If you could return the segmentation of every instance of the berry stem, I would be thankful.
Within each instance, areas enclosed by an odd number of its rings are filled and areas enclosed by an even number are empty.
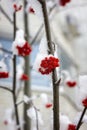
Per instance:
[[[86,112],[87,108],[85,107],[83,110],[83,111],[80,118],[76,128],[76,130],[80,130],[79,129],[82,123],[82,120]]]
[[[16,55],[13,55],[13,98],[14,108],[16,119],[16,125],[19,126],[20,125],[19,120],[18,110],[16,102]],[[14,24],[13,29],[14,27],[13,33],[14,39],[15,41],[16,31],[16,13],[15,11],[13,15],[14,22],[13,26]],[[21,130],[19,127],[17,130]]]

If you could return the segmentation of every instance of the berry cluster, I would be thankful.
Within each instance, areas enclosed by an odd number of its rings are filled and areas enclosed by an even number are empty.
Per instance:
[[[68,87],[75,87],[77,85],[76,81],[67,81],[66,83]]]
[[[22,5],[19,6],[19,7],[15,4],[14,3],[13,7],[16,12],[21,10],[22,9]]]
[[[64,6],[72,0],[60,0],[60,5],[63,6]]]
[[[59,60],[59,59],[52,56],[48,57],[44,57],[46,58],[42,60],[40,65],[39,72],[44,75],[44,74],[48,74],[52,72],[54,68],[55,69],[57,67],[59,67],[59,62],[58,64]]]
[[[23,73],[20,79],[21,80],[29,80],[29,79],[28,75],[24,74]]]
[[[0,78],[8,78],[9,77],[9,73],[7,72],[0,72]]]
[[[31,48],[28,42],[26,42],[22,47],[18,45],[16,47],[18,50],[18,55],[25,56],[29,55],[31,51]]]
[[[86,98],[82,100],[82,102],[83,106],[87,108],[87,98]]]
[[[76,130],[76,125],[72,124],[69,124],[68,126],[68,130]]]

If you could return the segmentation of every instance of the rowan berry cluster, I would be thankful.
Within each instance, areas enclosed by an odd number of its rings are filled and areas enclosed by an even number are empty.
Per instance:
[[[42,60],[40,65],[39,72],[44,75],[44,74],[48,74],[52,72],[56,67],[59,67],[59,59],[52,56],[48,57],[44,57],[46,58]]]
[[[18,55],[25,56],[29,55],[32,50],[28,42],[26,42],[22,47],[18,45],[16,47],[18,51]]]

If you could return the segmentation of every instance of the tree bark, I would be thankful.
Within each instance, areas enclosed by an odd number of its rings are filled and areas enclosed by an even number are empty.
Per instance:
[[[29,68],[30,68],[29,56],[26,56],[25,59],[25,75],[26,73],[29,77],[29,80],[27,81],[25,81],[24,86],[24,95],[26,95],[30,97],[31,95],[30,81],[30,72]],[[24,26],[25,38],[28,42],[29,35],[28,24],[28,16],[25,10],[27,2],[26,0],[22,0],[24,1]],[[24,104],[24,114],[23,112],[25,124],[24,125],[24,130],[30,130],[31,128],[31,123],[29,117],[27,115],[27,111],[26,113],[27,110],[30,106],[26,104]]]

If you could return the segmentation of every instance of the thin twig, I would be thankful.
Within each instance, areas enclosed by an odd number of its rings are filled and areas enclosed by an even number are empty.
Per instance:
[[[4,89],[12,93],[13,91],[7,87],[1,86],[0,87],[2,89]]]
[[[19,120],[18,110],[16,102],[16,55],[14,55],[13,58],[13,95],[14,107],[15,111],[16,121],[17,126],[19,126],[20,125]],[[16,12],[14,12],[13,16],[14,22],[13,26],[14,24],[14,39],[15,41],[16,31]],[[18,130],[21,130],[19,127]]]
[[[9,22],[13,25],[14,23],[9,16],[5,11],[1,5],[0,6],[0,11],[2,12]],[[16,29],[18,29],[17,26]]]
[[[83,110],[83,111],[80,118],[76,128],[76,130],[80,130],[79,129],[82,123],[83,118],[86,112],[87,108],[85,107]]]
[[[32,39],[31,44],[32,46],[34,44],[37,38],[41,32],[44,25],[45,24],[41,24],[41,25],[38,30],[34,38]]]
[[[28,15],[26,11],[25,11],[27,4],[27,0],[23,0],[24,6],[24,13],[23,11],[24,19],[24,32],[26,35],[25,40],[28,41],[29,39],[29,26],[28,28],[29,22]],[[23,118],[26,123],[24,124],[24,128],[22,129],[27,130],[31,130],[31,121],[28,117],[26,111],[30,106],[30,104],[26,105],[28,104],[24,104],[24,109]],[[29,82],[28,80],[24,82],[24,92],[23,90],[24,94],[25,95],[26,95],[30,97],[31,95],[31,91],[30,80]],[[30,71],[29,66],[30,68],[30,63],[29,56],[26,56],[25,59],[25,66],[26,66],[24,71],[25,73],[26,74],[30,76]]]
[[[34,38],[32,39],[31,44],[32,46],[34,44],[37,38],[41,32],[44,26],[44,24],[42,23],[37,32]],[[50,10],[49,14],[50,16],[52,12],[56,6],[55,4]]]
[[[5,11],[1,5],[0,6],[0,10],[5,16],[12,25],[13,23],[13,22],[9,16]]]
[[[11,54],[12,54],[12,52],[6,49],[2,48],[0,48],[0,50],[6,53]]]

